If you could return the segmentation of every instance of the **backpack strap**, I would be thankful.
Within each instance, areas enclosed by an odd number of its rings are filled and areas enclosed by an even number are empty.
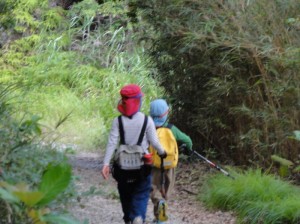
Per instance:
[[[120,140],[120,144],[125,145],[124,129],[123,126],[122,120],[122,116],[121,114],[118,118],[119,124]],[[148,118],[145,114],[144,122],[139,136],[139,138],[137,144],[138,145],[140,146],[142,142],[144,135],[147,124]]]
[[[120,144],[125,145],[124,129],[123,126],[122,120],[121,116],[122,118],[121,114],[118,118],[119,125],[120,139]]]
[[[167,126],[162,126],[155,128],[157,129],[162,128],[166,128],[171,129],[173,126],[173,124],[169,123],[168,122]]]
[[[171,129],[173,125],[174,124],[168,123],[166,127],[170,129]]]
[[[146,127],[147,125],[148,117],[145,115],[143,126],[138,140],[137,145],[141,146],[142,141],[144,136]]]

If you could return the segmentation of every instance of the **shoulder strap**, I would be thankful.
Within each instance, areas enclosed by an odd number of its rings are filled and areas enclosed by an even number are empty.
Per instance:
[[[137,144],[138,145],[140,146],[142,142],[144,135],[147,124],[148,118],[145,114],[145,116],[143,126],[141,130],[141,131]]]
[[[119,124],[120,140],[120,144],[125,145],[125,143],[124,130],[122,121],[121,116],[122,118],[121,114],[118,118]],[[147,124],[148,118],[145,114],[144,122],[140,133],[140,134],[137,144],[137,145],[141,145],[144,135]]]
[[[166,127],[170,129],[172,128],[173,124],[168,123]]]
[[[155,129],[166,128],[171,129],[173,125],[173,124],[168,123],[167,126],[156,127],[158,128]]]
[[[120,138],[120,144],[125,145],[124,131],[123,126],[121,115],[118,117],[119,126]]]

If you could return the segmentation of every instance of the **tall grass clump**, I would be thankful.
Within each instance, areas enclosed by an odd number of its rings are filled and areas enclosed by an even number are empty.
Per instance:
[[[215,151],[224,159],[234,160],[238,164],[254,164],[269,167],[271,155],[276,154],[288,159],[295,159],[299,153],[299,143],[288,138],[299,126],[300,91],[299,80],[300,19],[298,10],[300,6],[299,0],[278,1],[258,0],[220,1],[216,0],[208,1],[171,1],[165,2],[153,0],[146,3],[142,1],[132,1],[135,6],[141,9],[143,17],[156,32],[149,32],[144,35],[152,41],[152,47],[149,52],[157,69],[154,74],[160,77],[161,84],[167,91],[174,109],[174,118],[183,130],[189,132],[192,137],[201,147]]]
[[[203,188],[200,194],[199,199],[203,201],[208,207],[234,211],[238,216],[242,223],[248,223],[255,224],[259,223],[270,224],[286,224],[299,223],[300,219],[300,214],[299,210],[300,202],[300,191],[298,187],[281,180],[274,176],[262,173],[261,170],[249,170],[242,174],[236,175],[236,179],[233,180],[223,175],[217,175],[208,179],[207,183]]]

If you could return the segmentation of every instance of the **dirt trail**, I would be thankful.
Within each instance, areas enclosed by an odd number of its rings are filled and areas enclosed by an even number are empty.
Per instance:
[[[80,197],[80,203],[75,205],[69,209],[73,215],[81,221],[88,220],[89,224],[123,224],[121,206],[118,199],[118,195],[115,181],[111,177],[108,181],[104,181],[100,173],[102,158],[100,154],[94,153],[81,153],[70,158],[71,162],[73,165],[73,172],[79,178],[76,182],[79,192],[87,194],[89,191],[95,193],[85,197]],[[232,213],[217,211],[208,211],[200,202],[196,201],[195,197],[197,185],[201,184],[201,180],[198,175],[194,175],[194,170],[206,172],[207,166],[201,163],[187,165],[182,165],[178,170],[176,187],[173,199],[168,201],[168,211],[169,219],[165,224],[235,224],[236,220]],[[153,217],[153,211],[151,202],[149,200],[146,223],[150,224]]]

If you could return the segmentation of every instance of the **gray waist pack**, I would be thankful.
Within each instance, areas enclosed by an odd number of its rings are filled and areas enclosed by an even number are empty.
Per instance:
[[[142,159],[144,151],[142,147],[138,145],[120,145],[120,146],[117,152],[117,162],[121,169],[127,170],[140,169],[141,167],[144,163]]]
[[[142,157],[143,158],[144,151],[141,145],[145,132],[145,131],[147,124],[147,116],[145,116],[144,122],[142,127],[138,141],[136,145],[127,145],[125,142],[124,131],[121,116],[119,116],[118,119],[119,123],[120,141],[120,145],[117,151],[116,156],[116,161],[120,168],[124,170],[135,170],[140,169],[144,164]]]

